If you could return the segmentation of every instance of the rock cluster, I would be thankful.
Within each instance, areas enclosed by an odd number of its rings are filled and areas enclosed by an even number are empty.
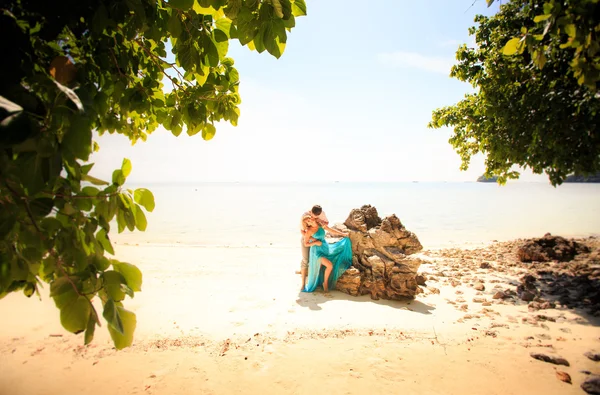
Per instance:
[[[585,246],[573,240],[568,240],[559,236],[553,236],[548,232],[544,237],[537,239],[531,239],[526,241],[517,251],[518,258],[523,262],[531,262],[535,261],[539,262],[556,261],[564,262],[571,261],[577,255],[583,253],[588,253],[589,249]]]
[[[343,225],[337,225],[338,229],[349,232],[352,244],[353,258],[353,266],[341,276],[336,285],[336,289],[354,296],[369,294],[371,298],[376,300],[381,298],[395,300],[406,298],[413,298],[422,291],[417,282],[417,272],[422,262],[420,259],[408,256],[419,251],[423,248],[416,235],[406,229],[396,215],[388,216],[382,220],[379,216],[375,207],[366,205],[358,209],[352,210]]]

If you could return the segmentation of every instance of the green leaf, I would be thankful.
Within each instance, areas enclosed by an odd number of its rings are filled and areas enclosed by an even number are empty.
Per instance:
[[[232,20],[238,19],[237,18],[238,14],[240,10],[242,7],[242,0],[228,0],[227,5],[224,9],[225,15]]]
[[[283,8],[280,2],[280,0],[270,0],[272,5],[273,6],[275,15],[279,18],[283,18]]]
[[[133,291],[137,292],[141,292],[142,280],[142,272],[134,265],[124,262],[120,262],[113,259],[111,262],[115,271],[119,272],[125,279],[127,284]]]
[[[99,191],[97,188],[91,186],[87,186],[83,188],[81,192],[81,195],[92,197],[94,197],[98,195]]]
[[[42,218],[46,216],[51,213],[52,209],[54,206],[54,200],[50,198],[39,198],[31,201],[29,204],[31,211],[34,217]]]
[[[103,286],[105,291],[108,296],[116,301],[121,301],[125,298],[125,294],[121,288],[121,284],[126,284],[126,280],[122,274],[114,270],[106,271],[102,274]]]
[[[124,215],[123,210],[118,210],[117,215],[117,221],[118,229],[118,233],[122,233],[124,230],[126,226],[126,223]]]
[[[215,126],[209,123],[205,124],[202,130],[202,138],[207,141],[211,140],[214,136],[216,134],[216,130]]]
[[[113,184],[118,186],[122,186],[125,182],[125,175],[124,175],[122,170],[118,169],[113,172],[112,179]]]
[[[292,12],[295,17],[308,15],[307,14],[307,9],[306,4],[304,0],[294,0],[293,4],[292,5]],[[488,0],[489,3],[490,0]]]
[[[123,323],[121,319],[120,313],[114,300],[109,298],[104,306],[103,315],[110,327],[123,336],[124,331],[124,327]]]
[[[136,326],[137,322],[135,314],[123,308],[121,303],[115,303],[117,313],[120,319],[122,327],[122,333],[118,331],[109,325],[108,329],[114,344],[117,349],[122,349],[129,346],[133,343],[133,336]]]
[[[185,11],[193,7],[194,1],[195,0],[169,0],[168,4],[172,7],[178,9]]]
[[[509,55],[514,55],[519,52],[520,52],[522,44],[522,42],[520,38],[513,38],[507,42],[502,51],[503,54],[506,55],[511,56]]]
[[[115,254],[114,250],[111,243],[108,235],[105,229],[101,229],[96,235],[96,239],[104,249],[104,250],[113,255]]]
[[[85,331],[84,340],[84,344],[86,345],[90,344],[93,339],[96,325],[96,321],[95,316],[93,312],[90,312],[90,313],[87,326]]]
[[[154,210],[155,206],[154,196],[153,196],[152,192],[147,189],[143,188],[139,188],[134,191],[134,201],[139,204],[143,206],[148,212],[152,212]]]
[[[565,25],[564,28],[565,33],[569,35],[570,37],[575,38],[576,36],[577,31],[576,30],[576,26],[573,24],[567,24],[569,25]]]
[[[62,145],[73,157],[87,161],[92,151],[92,132],[89,119],[81,116],[77,116],[71,120],[71,124],[62,141]]]
[[[84,181],[87,181],[95,185],[101,186],[102,185],[109,185],[109,183],[105,181],[101,180],[89,175],[84,174],[81,178],[83,182]]]
[[[121,169],[124,177],[128,177],[131,171],[132,167],[130,160],[126,158],[123,159],[123,160]]]
[[[91,306],[90,302],[86,297],[77,295],[73,291],[70,298],[68,299],[60,310],[60,318],[62,326],[68,331],[77,334],[85,330],[87,326],[88,321],[91,310]]]
[[[232,24],[231,20],[228,18],[220,18],[215,22],[216,26],[216,28],[220,30],[225,33],[228,38],[230,38],[230,32]]]
[[[143,231],[145,231],[147,226],[147,220],[145,215],[143,211],[140,206],[136,205],[135,204],[134,209],[135,223],[138,230]]]
[[[175,11],[173,11],[169,19],[168,24],[168,29],[171,34],[172,37],[179,38],[181,34],[182,30],[181,20],[180,19],[179,14]]]
[[[552,15],[551,14],[547,14],[545,15],[539,15],[534,18],[534,22],[537,23],[544,21],[552,17]]]

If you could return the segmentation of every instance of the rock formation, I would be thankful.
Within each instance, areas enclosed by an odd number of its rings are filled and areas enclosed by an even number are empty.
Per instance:
[[[353,209],[343,225],[336,225],[338,229],[349,232],[353,251],[353,265],[339,279],[336,285],[337,290],[354,296],[370,294],[372,299],[394,299],[413,298],[422,291],[417,284],[417,272],[422,262],[420,259],[408,256],[422,250],[422,246],[416,235],[406,229],[395,214],[381,220],[375,207],[366,205],[358,209]]]
[[[517,255],[522,262],[531,262],[535,261],[540,262],[557,261],[564,262],[571,261],[577,254],[590,252],[587,247],[578,243],[573,240],[568,240],[559,236],[553,236],[548,232],[543,238],[527,240],[517,251]]]

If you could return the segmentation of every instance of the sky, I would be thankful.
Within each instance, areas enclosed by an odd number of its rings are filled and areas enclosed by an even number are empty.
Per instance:
[[[216,137],[206,142],[198,135],[190,137],[183,133],[178,137],[163,129],[158,129],[146,141],[132,146],[126,137],[119,135],[105,135],[97,138],[101,150],[92,157],[95,176],[109,180],[113,170],[120,167],[123,157],[130,158],[133,168],[129,182],[330,182],[473,181],[484,172],[483,157],[475,157],[468,171],[459,171],[460,159],[448,142],[451,129],[427,129],[433,109],[459,102],[472,87],[448,76],[455,59],[455,51],[461,43],[475,43],[467,33],[476,15],[496,13],[497,6],[487,7],[484,0],[421,0],[417,1],[395,0],[307,0],[308,15],[297,19],[295,28],[289,33],[286,50],[279,60],[266,53],[259,54],[232,41],[228,56],[232,57],[240,74],[241,116],[237,128],[225,123],[218,124]],[[544,177],[525,172],[521,178],[525,181],[546,181]]]

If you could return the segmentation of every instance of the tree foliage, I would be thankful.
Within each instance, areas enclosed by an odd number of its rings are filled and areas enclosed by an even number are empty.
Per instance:
[[[588,0],[566,1],[562,0],[528,1],[520,0],[521,5],[530,9],[533,23],[529,23],[503,47],[503,53],[507,55],[522,55],[526,49],[533,62],[538,68],[543,69],[549,55],[570,48],[570,72],[575,77],[580,85],[584,85],[595,91],[600,77],[600,0]],[[488,6],[492,4],[495,0],[487,0]]]
[[[462,45],[456,53],[458,64],[451,69],[451,76],[471,84],[475,90],[455,105],[435,110],[429,127],[436,128],[450,126],[455,130],[449,141],[462,158],[462,170],[467,168],[473,155],[480,153],[486,156],[486,177],[498,176],[498,182],[503,183],[509,178],[518,178],[519,174],[513,166],[530,167],[534,173],[547,173],[552,184],[558,186],[570,173],[589,174],[600,170],[600,136],[598,129],[600,122],[600,100],[587,68],[575,68],[577,55],[582,50],[573,43],[564,46],[565,34],[544,34],[542,38],[533,36],[539,24],[538,12],[548,5],[542,1],[512,1],[501,5],[499,13],[491,17],[477,16],[475,20],[478,26],[470,29],[470,33],[475,35],[477,45],[473,48]],[[532,44],[532,51],[524,51],[525,43]],[[588,15],[585,25],[598,16]],[[515,38],[521,34],[525,40],[515,43]],[[596,35],[592,35],[593,41],[597,45]],[[582,72],[583,78],[576,76]]]
[[[240,113],[239,76],[232,59],[227,57],[229,42],[234,39],[258,52],[266,51],[278,58],[284,52],[288,32],[295,26],[295,18],[306,14],[305,0],[69,0],[61,1],[9,0],[0,5],[0,52],[3,56],[0,78],[0,298],[21,289],[27,297],[37,293],[43,282],[50,283],[50,294],[59,310],[62,327],[73,333],[85,332],[84,343],[92,341],[95,328],[102,324],[93,302],[97,296],[102,302],[104,319],[116,347],[120,349],[131,344],[136,323],[135,314],[125,309],[123,300],[141,290],[142,274],[137,267],[110,257],[114,252],[109,235],[112,228],[144,231],[147,224],[146,214],[155,208],[154,196],[148,189],[125,189],[124,184],[133,166],[127,158],[107,182],[92,176],[91,153],[99,148],[93,140],[93,133],[120,133],[134,142],[145,139],[161,125],[176,136],[185,131],[190,135],[201,134],[207,141],[215,136],[217,121],[227,121],[236,126]],[[171,47],[175,62],[168,62],[167,51]]]

